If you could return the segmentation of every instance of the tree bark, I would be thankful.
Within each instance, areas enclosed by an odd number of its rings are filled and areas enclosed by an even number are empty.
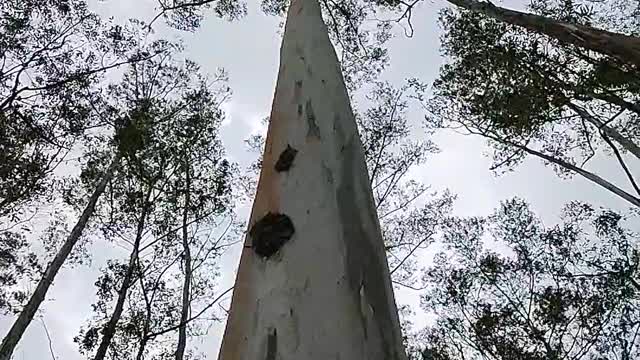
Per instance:
[[[325,360],[335,359],[406,360],[384,247],[361,143],[336,54],[329,40],[317,0],[293,0],[289,7],[280,56],[280,65],[260,178],[250,220],[250,229],[240,261],[228,320],[219,356],[220,360],[287,359]],[[255,224],[270,218],[269,213],[287,215],[296,230],[291,237],[272,255],[258,255],[262,231]],[[289,154],[288,145],[297,151],[288,168],[274,169],[280,156]],[[286,231],[276,239],[287,238]],[[266,230],[265,237],[273,235]]]
[[[130,256],[127,269],[120,288],[118,292],[118,296],[115,308],[111,315],[109,320],[102,331],[102,338],[93,360],[104,360],[107,352],[115,333],[117,324],[121,317],[129,288],[133,279],[133,275],[136,265],[138,259],[139,249],[149,208],[149,200],[153,186],[150,185],[144,199],[144,205],[137,225],[136,236]]]
[[[640,68],[640,38],[635,37],[577,24],[568,23],[537,15],[498,7],[488,2],[473,0],[447,0],[449,3],[471,11],[476,12],[500,21],[525,28],[531,31],[546,35],[560,41],[611,56],[623,62]]]
[[[176,360],[183,360],[186,346],[187,328],[187,322],[189,318],[190,298],[190,291],[192,272],[192,267],[191,256],[188,233],[188,212],[190,205],[190,197],[191,183],[189,165],[187,161],[186,168],[185,201],[183,215],[182,232],[184,264],[184,270],[185,274],[182,295],[182,303],[180,323],[178,338],[178,342],[175,355]]]
[[[117,153],[103,175],[90,197],[88,202],[74,227],[62,246],[47,267],[35,290],[27,303],[20,313],[0,345],[0,360],[8,360],[12,357],[13,351],[44,300],[49,288],[53,282],[57,274],[69,255],[82,234],[90,218],[94,213],[96,204],[105,189],[107,184],[112,177],[121,159],[121,154]]]

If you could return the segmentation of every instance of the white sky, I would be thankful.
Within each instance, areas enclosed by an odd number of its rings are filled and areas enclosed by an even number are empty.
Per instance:
[[[279,19],[262,14],[256,0],[250,0],[248,16],[240,21],[229,23],[210,16],[204,23],[201,29],[193,34],[164,30],[159,33],[171,37],[179,35],[186,39],[187,56],[201,64],[205,72],[213,73],[222,66],[229,72],[234,95],[225,108],[228,113],[222,134],[229,155],[236,161],[246,165],[255,155],[247,152],[243,141],[249,134],[263,131],[259,121],[269,114],[277,73],[280,42]],[[442,150],[411,175],[436,189],[449,189],[459,196],[454,211],[460,215],[486,215],[503,200],[517,195],[528,200],[548,225],[555,222],[562,205],[570,200],[586,200],[596,205],[622,209],[627,208],[626,204],[582,179],[561,180],[537,160],[529,160],[515,172],[496,178],[488,171],[490,160],[483,155],[488,151],[482,139],[467,137],[449,132],[439,132],[433,138]],[[43,317],[49,330],[57,358],[65,360],[81,359],[73,340],[80,326],[90,315],[90,304],[95,300],[93,284],[108,256],[117,256],[118,251],[106,244],[95,244],[92,250],[95,255],[91,265],[73,269],[65,269],[59,274],[43,308]],[[426,82],[434,80],[442,60],[438,49],[440,32],[437,23],[437,11],[445,4],[445,0],[425,0],[413,14],[415,36],[408,40],[399,28],[390,46],[391,65],[381,78],[399,86],[406,78],[417,77]],[[131,16],[148,20],[153,17],[154,0],[108,0],[91,2],[94,9],[104,16],[114,16],[117,22]],[[51,359],[48,342],[40,320],[34,320],[14,356],[19,360]],[[232,285],[239,254],[238,249],[228,253],[222,260],[221,290]],[[211,329],[210,335],[197,340],[211,358],[215,360],[224,324],[218,324]],[[624,183],[618,170],[597,158],[592,165]],[[416,304],[417,296],[407,291],[397,293],[397,304]],[[422,136],[419,126],[423,116],[418,108],[410,112],[410,119],[418,129],[414,136]],[[505,7],[522,8],[522,0],[510,0],[502,2]],[[0,318],[0,333],[4,334],[10,324],[8,320]],[[422,324],[425,320],[419,315],[415,321]],[[241,215],[248,216],[246,207]]]

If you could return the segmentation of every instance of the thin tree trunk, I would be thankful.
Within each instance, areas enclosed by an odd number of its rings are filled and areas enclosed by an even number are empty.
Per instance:
[[[136,236],[130,256],[127,269],[120,288],[118,292],[118,296],[115,308],[111,315],[109,320],[102,331],[102,338],[97,351],[93,360],[103,360],[105,357],[112,340],[115,334],[117,324],[122,314],[129,287],[130,287],[136,265],[138,260],[139,248],[143,233],[146,219],[150,205],[149,202],[152,186],[150,186],[144,199],[143,208],[137,225]]]
[[[449,3],[474,12],[480,13],[497,20],[524,28],[556,39],[562,42],[579,46],[583,48],[611,56],[619,60],[640,68],[640,38],[617,33],[577,24],[568,23],[537,15],[498,7],[488,2],[473,0],[447,0]]]
[[[639,159],[640,159],[640,146],[636,145],[633,141],[624,136],[617,131],[590,114],[586,111],[580,107],[572,103],[568,103],[568,106],[582,118],[595,126],[600,130],[607,136],[619,143],[623,148]]]
[[[149,298],[144,281],[144,272],[142,271],[142,267],[139,256],[136,256],[137,270],[138,268],[140,286],[141,288],[145,303],[145,317],[143,326],[143,330],[140,339],[140,343],[136,357],[136,360],[142,360],[144,355],[145,350],[149,340],[150,325],[152,313],[152,307],[151,303],[154,296],[153,292],[151,296],[151,301]],[[153,286],[155,292],[155,289],[158,285],[160,279],[164,273],[164,270],[159,276],[156,282]]]
[[[4,338],[0,347],[0,360],[8,360],[12,357],[13,351],[44,300],[49,288],[53,282],[57,274],[71,252],[80,237],[95,209],[96,204],[105,189],[107,184],[112,177],[121,159],[121,154],[117,153],[109,166],[106,170],[90,197],[88,202],[74,227],[62,246],[47,267],[35,290],[27,303],[20,313],[7,334]]]
[[[141,360],[143,359],[144,351],[146,348],[147,343],[148,339],[145,334],[142,339],[136,356],[136,360]]]
[[[189,319],[190,297],[190,289],[192,273],[192,263],[188,233],[188,215],[190,204],[190,195],[191,187],[190,170],[189,168],[190,164],[186,160],[186,173],[185,196],[185,201],[183,215],[182,232],[184,264],[184,270],[185,274],[182,295],[182,305],[177,347],[175,355],[176,360],[183,360],[186,346],[187,328],[187,320]]]
[[[323,360],[329,359],[406,360],[388,266],[361,143],[336,54],[330,42],[317,0],[294,0],[290,3],[280,55],[280,65],[259,183],[238,271],[228,320],[219,356],[219,360],[290,359]]]

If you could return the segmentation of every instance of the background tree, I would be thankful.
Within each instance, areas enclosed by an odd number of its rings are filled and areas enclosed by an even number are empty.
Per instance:
[[[440,17],[445,31],[443,39],[444,53],[452,59],[441,68],[440,76],[434,84],[434,95],[425,102],[428,113],[427,125],[438,128],[452,128],[486,137],[493,149],[494,164],[491,169],[501,171],[510,170],[528,155],[540,158],[562,176],[579,175],[635,205],[640,207],[640,189],[625,155],[640,158],[637,130],[638,73],[608,57],[599,55],[497,22],[472,12],[445,10]],[[623,13],[612,15],[606,6],[596,9],[578,6],[554,7],[553,1],[535,1],[532,6],[545,14],[550,12],[585,23],[596,21],[603,24],[617,23],[619,28],[631,28],[635,26]],[[601,151],[608,155],[627,177],[629,185],[618,185],[607,179],[607,174],[598,174],[584,166]]]
[[[228,244],[227,234],[236,225],[231,217],[225,220],[226,230],[216,234],[219,225],[232,211],[230,189],[234,168],[225,158],[217,130],[223,117],[220,105],[229,93],[224,72],[213,79],[203,77],[195,63],[176,59],[174,53],[161,57],[132,65],[122,82],[110,89],[110,106],[131,116],[131,128],[120,133],[120,141],[126,143],[121,170],[109,183],[106,196],[101,202],[99,228],[107,239],[121,243],[130,250],[127,263],[111,262],[97,283],[99,300],[94,306],[95,316],[76,339],[83,353],[96,359],[103,359],[110,353],[126,354],[135,360],[177,352],[175,343],[168,335],[179,331],[180,354],[184,354],[187,325],[191,333],[198,332],[200,327],[194,326],[191,311],[198,311],[195,318],[210,314],[210,301],[215,293],[215,259]],[[201,312],[197,306],[206,306]]]
[[[78,240],[108,179],[115,169],[117,157],[103,170],[102,181],[98,181],[83,207],[73,230],[69,231],[64,244],[54,251],[55,255],[42,274],[35,275],[39,265],[28,254],[26,259],[20,258],[26,236],[38,238],[41,231],[32,231],[35,217],[39,210],[49,210],[42,202],[60,205],[60,187],[64,181],[55,171],[60,165],[69,162],[69,155],[80,153],[81,140],[87,132],[108,125],[102,122],[92,108],[99,94],[97,87],[107,71],[131,63],[155,56],[164,49],[148,47],[154,52],[143,51],[132,44],[136,34],[129,26],[112,26],[101,21],[98,16],[90,12],[83,1],[44,0],[23,2],[10,1],[0,4],[0,129],[0,215],[2,248],[7,252],[7,257],[20,264],[21,272],[31,274],[22,285],[41,278],[29,297],[23,290],[13,306],[18,315],[0,349],[0,359],[8,358],[36,312],[55,276]],[[10,283],[16,283],[12,278],[17,267],[3,266],[2,275]],[[30,264],[33,268],[27,271],[23,264]],[[49,234],[42,234],[43,243]]]
[[[451,210],[454,197],[447,192],[439,194],[414,178],[411,173],[426,163],[428,156],[440,151],[432,141],[421,139],[412,139],[411,133],[413,129],[407,118],[407,110],[411,102],[415,102],[417,83],[413,80],[399,88],[395,88],[388,83],[377,82],[367,97],[367,101],[370,107],[360,114],[356,112],[356,119],[363,144],[364,154],[373,193],[374,200],[381,227],[391,273],[394,284],[411,288],[417,282],[418,258],[433,241],[439,224]]]
[[[640,65],[640,38],[634,36],[598,29],[578,22],[557,20],[551,17],[542,16],[498,7],[487,1],[467,0],[446,0],[458,7],[481,15],[487,18],[491,18],[503,23],[520,27],[529,31],[546,36],[563,44],[578,46],[586,50],[595,51],[608,56],[636,68]],[[572,7],[577,1],[564,1],[565,5]]]
[[[150,28],[158,18],[164,18],[167,24],[172,27],[180,30],[189,31],[196,31],[200,26],[202,21],[209,10],[213,12],[216,17],[223,18],[230,21],[238,19],[246,15],[246,2],[237,0],[157,0],[158,12],[149,24]]]
[[[131,46],[133,34],[125,27],[106,23],[88,10],[84,1],[74,0],[38,0],[34,1],[4,1],[0,7],[0,217],[15,221],[29,215],[26,206],[44,196],[43,200],[52,200],[52,173],[65,159],[82,137],[83,133],[92,127],[100,126],[91,110],[91,102],[97,91],[96,87],[107,71],[155,54],[136,52],[136,48]]]
[[[490,217],[450,218],[443,230],[442,240],[447,249],[437,255],[433,266],[425,272],[424,281],[428,289],[423,298],[423,307],[436,315],[436,324],[422,334],[423,359],[595,359],[606,358],[631,359],[638,356],[638,334],[640,330],[640,303],[638,279],[638,235],[625,228],[625,223],[633,220],[610,210],[598,210],[587,204],[574,202],[565,207],[561,224],[547,228],[522,199],[506,200]]]

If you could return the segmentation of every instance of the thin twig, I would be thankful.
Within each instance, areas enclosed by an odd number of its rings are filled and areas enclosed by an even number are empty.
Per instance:
[[[51,337],[45,322],[43,318],[40,319],[46,335],[48,342],[49,350],[53,360],[56,360],[57,358],[55,355],[54,351]]]

